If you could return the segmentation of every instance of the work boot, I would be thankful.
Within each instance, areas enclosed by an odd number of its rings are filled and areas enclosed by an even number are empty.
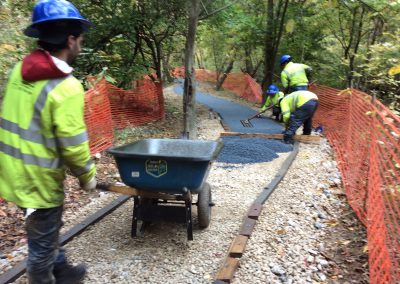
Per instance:
[[[53,273],[55,277],[56,281],[55,283],[58,284],[76,284],[83,280],[85,276],[86,272],[86,265],[82,264],[80,264],[75,266],[69,265],[71,264],[67,264],[59,268],[54,269]]]
[[[285,137],[284,138],[283,142],[286,144],[292,144],[293,146],[294,142],[293,138],[289,138]]]

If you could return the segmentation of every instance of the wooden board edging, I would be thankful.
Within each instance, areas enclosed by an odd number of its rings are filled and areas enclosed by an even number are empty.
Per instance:
[[[234,136],[242,138],[263,138],[270,139],[283,140],[283,134],[274,134],[254,133],[250,133],[230,132],[223,132],[219,135],[222,137],[230,136]],[[320,143],[321,139],[321,137],[320,136],[310,135],[296,135],[292,138],[296,141],[302,142],[305,143],[312,143],[316,144]]]

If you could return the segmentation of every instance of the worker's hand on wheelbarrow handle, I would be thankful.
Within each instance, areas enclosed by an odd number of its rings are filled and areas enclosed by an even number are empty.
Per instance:
[[[111,186],[111,184],[107,183],[98,182],[96,186],[96,189],[105,191],[109,191]]]
[[[81,182],[81,186],[83,190],[90,192],[94,191],[95,190],[97,186],[97,182],[96,177],[93,177],[93,178],[89,180],[89,181],[85,183]]]

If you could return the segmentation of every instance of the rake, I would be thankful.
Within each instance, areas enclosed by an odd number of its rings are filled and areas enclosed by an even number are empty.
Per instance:
[[[263,113],[272,108],[274,106],[271,106],[266,109],[260,112],[255,114],[255,115],[249,118],[244,120],[240,120],[240,121],[244,127],[253,127],[252,123],[249,121],[251,120]]]

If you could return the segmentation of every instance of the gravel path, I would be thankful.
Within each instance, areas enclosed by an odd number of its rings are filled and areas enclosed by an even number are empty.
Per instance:
[[[207,181],[212,185],[213,200],[217,205],[213,207],[212,222],[207,229],[201,230],[195,227],[194,234],[194,241],[188,242],[186,238],[186,231],[183,225],[177,224],[155,224],[146,229],[143,236],[132,240],[130,236],[131,217],[133,202],[128,202],[100,222],[90,228],[66,246],[70,260],[76,263],[84,262],[89,264],[89,272],[85,283],[210,283],[220,264],[230,243],[240,226],[243,216],[254,199],[268,180],[272,179],[288,153],[283,153],[271,162],[244,165],[240,164],[214,163]],[[215,125],[222,129],[217,120],[211,120],[211,131],[204,129],[201,136],[208,139],[216,139]],[[24,283],[24,278],[16,283]]]
[[[277,158],[257,163],[234,163],[230,160],[222,160],[214,163],[207,180],[212,186],[213,201],[217,204],[213,208],[211,224],[207,229],[199,230],[194,222],[194,241],[186,241],[186,230],[182,224],[154,224],[147,228],[142,236],[134,239],[130,237],[131,218],[133,202],[129,201],[98,223],[92,226],[66,246],[68,258],[75,263],[86,262],[90,268],[84,283],[212,283],[216,272],[222,264],[229,246],[239,229],[244,215],[255,198],[274,176],[288,155],[288,152],[276,154]],[[340,176],[335,163],[332,159],[330,146],[325,141],[320,145],[301,145],[298,156],[285,178],[264,205],[264,209],[241,260],[241,268],[237,271],[234,283],[329,283],[325,271],[335,264],[323,257],[323,252],[328,245],[325,240],[330,231],[331,219],[338,218],[339,213],[345,205],[332,190],[340,191]],[[217,119],[212,119],[203,114],[199,119],[199,138],[204,139],[216,139],[223,130]],[[22,277],[15,283],[26,283],[26,279]],[[166,92],[170,96],[174,95]]]
[[[341,206],[340,201],[327,189],[332,185],[340,185],[340,176],[335,163],[330,156],[331,150],[325,140],[322,145],[309,145],[301,144],[298,155],[285,177],[264,205],[263,210],[254,232],[249,242],[244,255],[241,259],[241,268],[238,272],[234,283],[302,283],[325,282],[327,278],[325,271],[327,267],[335,264],[330,262],[320,253],[325,251],[324,235],[329,231],[325,222],[336,215],[337,206]]]

